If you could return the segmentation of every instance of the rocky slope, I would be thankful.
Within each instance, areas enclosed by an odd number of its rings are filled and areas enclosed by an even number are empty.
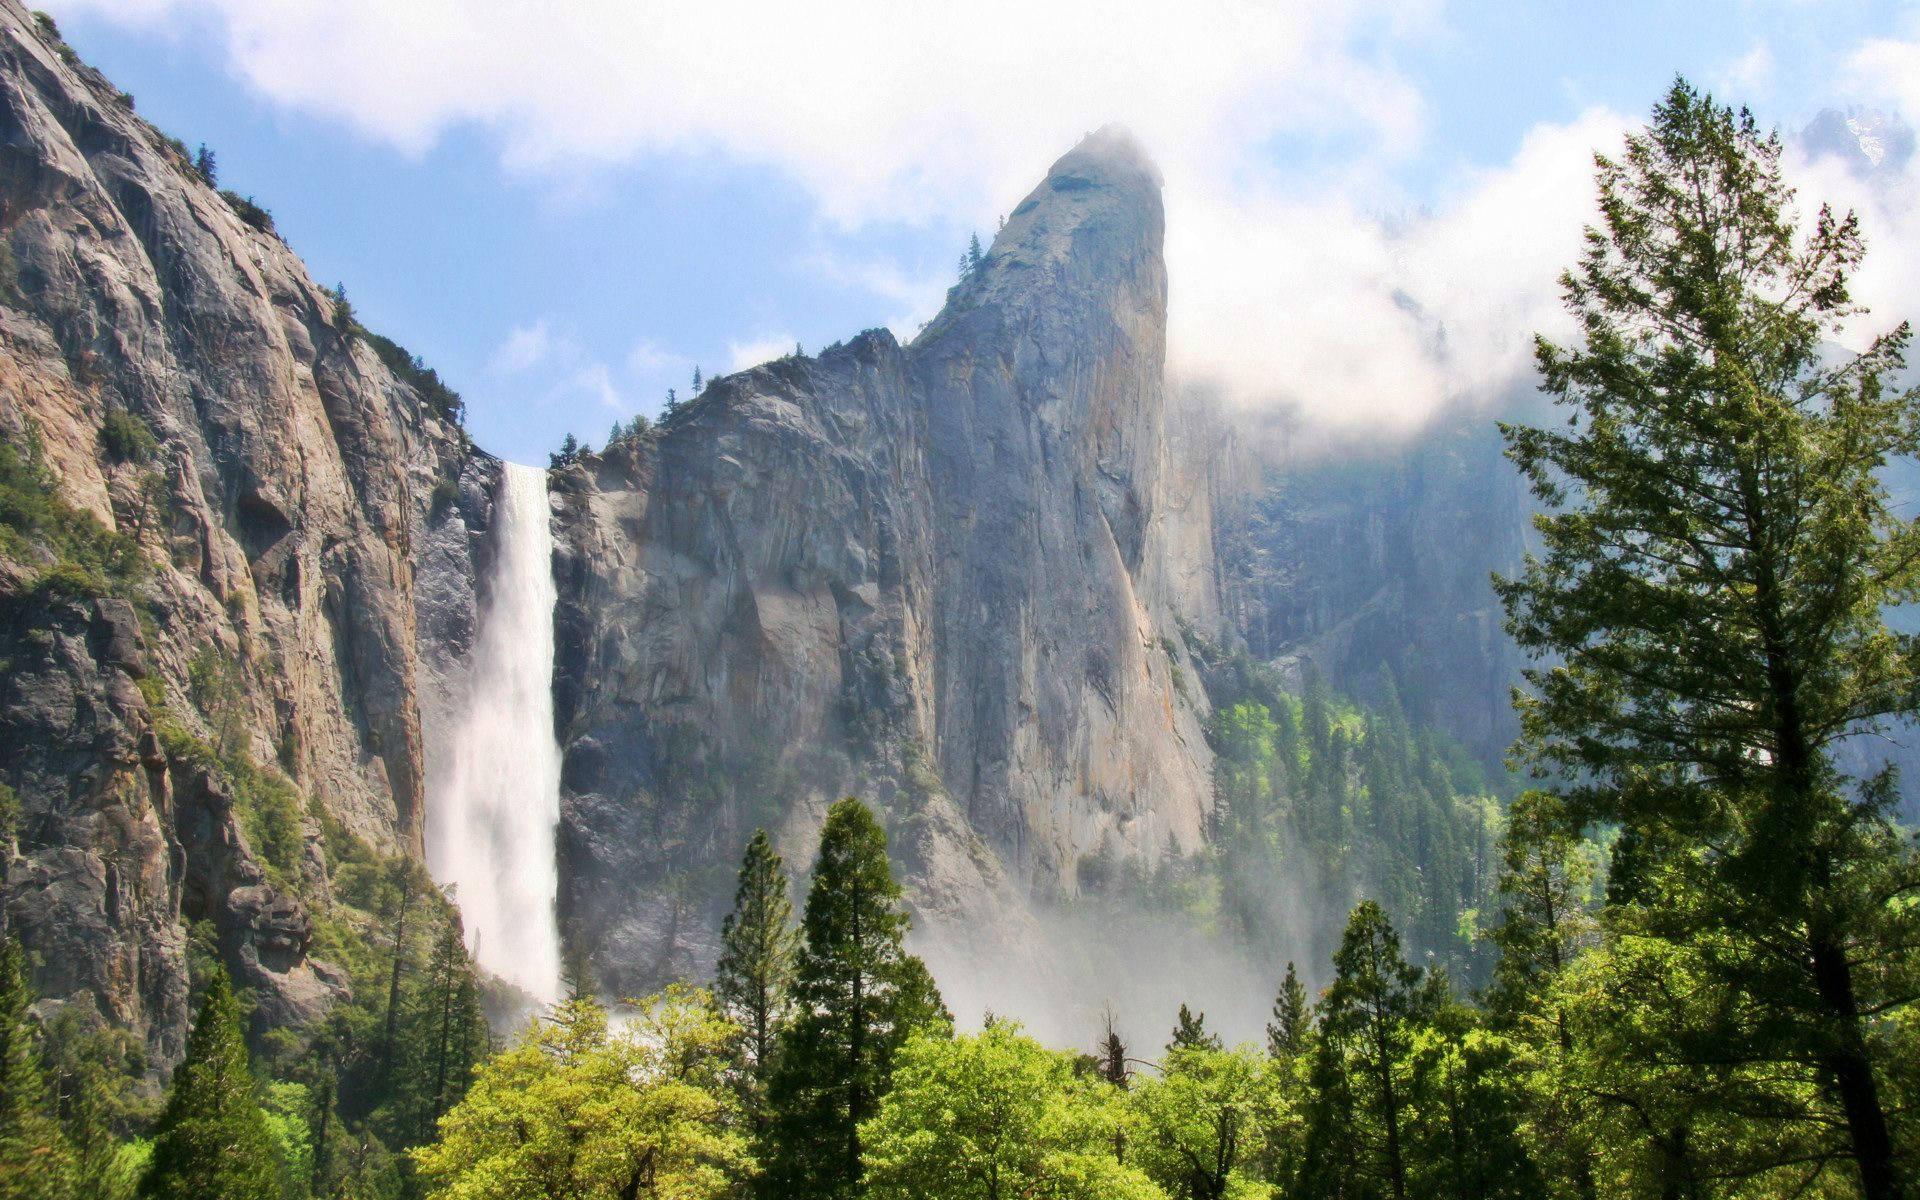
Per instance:
[[[887,808],[928,921],[990,933],[1009,896],[1071,892],[1082,854],[1151,860],[1202,846],[1212,799],[1204,698],[1188,680],[1178,617],[1218,618],[1211,579],[1179,568],[1169,538],[1208,518],[1179,477],[1168,442],[1163,375],[1166,288],[1158,178],[1129,139],[1107,131],[1078,146],[1012,214],[983,261],[911,346],[875,330],[809,359],[791,358],[716,382],[653,436],[626,440],[561,472],[559,723],[566,752],[563,909],[569,933],[618,987],[630,988],[705,962],[731,861],[755,823],[779,825],[802,853],[825,800],[856,790]]]
[[[1413,709],[1495,754],[1503,736],[1505,657],[1484,576],[1516,550],[1520,509],[1483,436],[1453,433],[1355,463],[1255,452],[1238,417],[1169,390],[1164,375],[1167,283],[1158,177],[1131,140],[1106,130],[1060,158],[911,345],[881,331],[719,380],[662,424],[553,472],[557,734],[564,752],[560,914],[567,943],[616,995],[706,970],[741,844],[765,824],[801,867],[828,801],[854,791],[880,806],[938,964],[979,975],[1040,952],[1046,908],[1081,892],[1084,864],[1149,868],[1207,847],[1215,819],[1208,704],[1192,648],[1242,647],[1364,695],[1390,672]],[[184,154],[13,0],[0,0],[0,421],[7,448],[0,562],[0,777],[18,807],[0,843],[6,925],[33,950],[40,993],[140,1030],[162,1066],[182,1049],[190,939],[204,937],[260,998],[256,1028],[307,1020],[341,993],[339,974],[310,955],[316,923],[331,912],[327,847],[350,835],[380,852],[421,852],[427,804],[463,702],[477,609],[484,608],[497,463],[466,441],[448,393],[313,281],[258,208],[209,187]]]
[[[75,574],[73,538],[9,535],[0,548],[0,774],[19,808],[1,852],[6,922],[34,954],[41,995],[90,1005],[143,1035],[160,1065],[184,1047],[187,929],[207,921],[221,954],[260,998],[263,1025],[319,1012],[340,984],[307,956],[314,916],[300,894],[324,903],[323,816],[376,847],[418,849],[427,758],[417,698],[430,682],[417,627],[421,564],[432,563],[451,645],[472,599],[470,539],[449,482],[466,472],[472,502],[483,505],[488,462],[390,369],[256,211],[216,194],[171,143],[18,3],[0,3],[0,428],[16,466],[15,493],[124,539],[139,562],[109,580]],[[277,864],[257,845],[261,812],[295,823],[293,854]]]

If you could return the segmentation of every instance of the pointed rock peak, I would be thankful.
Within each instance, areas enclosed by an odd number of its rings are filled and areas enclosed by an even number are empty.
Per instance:
[[[1062,305],[1092,305],[1104,308],[1117,301],[1164,311],[1165,275],[1162,255],[1164,228],[1160,174],[1137,141],[1117,125],[1091,133],[1054,163],[1044,179],[1009,213],[980,264],[950,290],[947,305],[915,342],[929,343],[967,314],[988,306],[1022,309],[1038,304],[1058,312]]]
[[[1110,125],[1090,134],[1053,164],[1045,179],[1013,211],[994,240],[992,258],[1018,254],[1032,265],[1045,259],[1048,248],[1055,252],[1068,249],[1072,230],[1097,222],[1110,236],[1148,238],[1152,254],[1158,255],[1162,221],[1160,174],[1135,139],[1123,129]],[[1022,251],[1043,251],[1037,256]]]
[[[1136,139],[1121,126],[1110,124],[1085,136],[1074,148],[1057,160],[1049,171],[1045,185],[1056,192],[1095,187],[1132,187],[1158,191],[1162,184],[1161,174]]]

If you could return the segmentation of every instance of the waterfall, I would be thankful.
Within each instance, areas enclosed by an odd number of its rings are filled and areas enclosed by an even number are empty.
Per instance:
[[[469,942],[481,966],[547,1004],[559,998],[560,959],[555,911],[557,888],[555,834],[559,813],[560,752],[555,740],[552,696],[555,590],[551,566],[552,542],[545,470],[508,463],[504,469],[494,520],[496,555],[472,651],[470,692],[447,749],[445,768],[429,798],[428,863],[437,882],[454,887]]]

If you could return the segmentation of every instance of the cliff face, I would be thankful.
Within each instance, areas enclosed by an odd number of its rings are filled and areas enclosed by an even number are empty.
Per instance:
[[[1081,854],[1148,860],[1202,845],[1212,797],[1202,695],[1187,679],[1176,620],[1181,599],[1199,594],[1198,617],[1218,612],[1209,584],[1177,568],[1168,538],[1198,519],[1170,464],[1163,385],[1165,280],[1157,177],[1124,136],[1102,132],[1067,154],[1012,215],[981,263],[910,347],[883,332],[721,380],[649,438],[628,440],[561,473],[559,722],[565,747],[562,922],[613,982],[626,987],[704,963],[737,848],[756,823],[777,825],[802,860],[825,800],[856,790],[886,808],[924,916],[951,931],[1001,920],[1024,894],[1072,891]]]
[[[1441,416],[1416,438],[1382,445],[1294,448],[1275,438],[1228,489],[1216,553],[1232,618],[1253,654],[1299,674],[1311,667],[1343,693],[1377,703],[1388,679],[1413,720],[1448,732],[1490,765],[1498,763],[1518,731],[1508,695],[1522,665],[1490,583],[1492,573],[1518,570],[1532,506],[1517,473],[1503,456],[1498,430],[1488,415],[1478,410]]]
[[[1390,671],[1412,711],[1495,753],[1504,740],[1509,665],[1485,575],[1516,552],[1522,511],[1487,437],[1449,432],[1360,463],[1253,455],[1230,417],[1165,387],[1163,216],[1156,173],[1124,135],[1100,132],[1058,161],[911,345],[881,331],[719,380],[655,429],[553,472],[557,734],[563,748],[560,914],[566,939],[620,996],[707,969],[741,845],[767,825],[802,871],[828,801],[855,792],[882,809],[914,902],[945,966],[969,970],[1043,944],[1033,906],[1080,893],[1083,862],[1152,867],[1207,845],[1214,805],[1206,704],[1188,635],[1322,672],[1363,697]],[[472,447],[415,363],[357,327],[248,203],[216,193],[172,144],[12,0],[0,0],[0,477],[0,579],[0,776],[19,810],[0,833],[5,925],[34,951],[39,992],[140,1030],[163,1065],[184,1043],[188,932],[204,932],[259,1000],[257,1029],[309,1020],[341,993],[339,974],[309,956],[315,917],[331,909],[325,846],[344,830],[383,851],[421,852],[427,787],[443,772],[466,692],[477,608],[484,606],[497,463]]]
[[[468,503],[483,503],[488,463],[387,368],[259,215],[251,222],[200,179],[184,156],[16,2],[0,0],[0,231],[7,259],[0,304],[0,437],[55,499],[127,539],[145,565],[104,586],[62,574],[59,540],[11,535],[0,546],[0,778],[16,793],[19,813],[1,854],[7,924],[37,957],[36,983],[45,997],[93,1004],[112,1020],[141,1031],[162,1064],[181,1053],[186,1024],[185,927],[209,920],[228,962],[261,997],[261,1023],[295,1020],[321,1009],[340,984],[306,955],[313,922],[288,880],[324,885],[321,813],[379,848],[419,847],[426,752],[416,697],[428,681],[416,640],[417,563],[438,552],[436,590],[455,624],[471,603],[472,557],[459,499],[435,486],[469,472]],[[298,860],[271,870],[245,832],[249,796],[236,794],[234,762],[252,787],[297,789]]]

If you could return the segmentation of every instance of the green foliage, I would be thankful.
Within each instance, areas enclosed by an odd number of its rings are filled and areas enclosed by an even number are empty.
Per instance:
[[[1268,946],[1298,929],[1300,908],[1322,916],[1309,924],[1308,947],[1317,955],[1329,952],[1338,936],[1337,916],[1355,895],[1370,895],[1410,924],[1410,941],[1471,980],[1483,977],[1487,955],[1460,919],[1489,905],[1492,877],[1485,864],[1491,858],[1500,805],[1463,750],[1431,731],[1413,728],[1400,707],[1390,679],[1382,679],[1380,705],[1364,707],[1337,697],[1311,672],[1299,696],[1286,692],[1271,669],[1250,660],[1222,658],[1205,672],[1215,714],[1210,734],[1216,754],[1215,867],[1222,912],[1252,945]],[[1216,653],[1203,645],[1202,660]]]
[[[1248,1049],[1224,1050],[1215,1045],[1193,1044],[1170,1049],[1157,1076],[1142,1078],[1129,1098],[1140,1129],[1127,1143],[1128,1154],[1165,1192],[1178,1200],[1218,1200],[1265,1195],[1263,1186],[1270,1140],[1288,1121],[1288,1104],[1270,1062]]]
[[[1290,1062],[1310,1049],[1313,1032],[1313,1016],[1305,988],[1298,976],[1295,963],[1289,960],[1283,980],[1272,1008],[1272,1019],[1266,1027],[1269,1055],[1277,1061]]]
[[[890,1088],[875,1116],[859,1129],[867,1160],[866,1195],[881,1200],[940,1197],[944,1200],[1011,1200],[1015,1197],[1042,1196],[1063,1200],[1156,1200],[1161,1193],[1140,1171],[1117,1161],[1114,1146],[1130,1123],[1122,1092],[1101,1080],[1080,1075],[1071,1056],[1043,1048],[1010,1023],[995,1022],[976,1035],[951,1038],[925,1033],[914,1034],[899,1050]]]
[[[1724,1007],[1683,1004],[1662,1016],[1698,1020],[1666,1042],[1669,1058],[1691,1064],[1686,1091],[1736,1103],[1718,1084],[1728,1062],[1769,1064],[1793,1085],[1771,1095],[1778,1121],[1801,1124],[1825,1162],[1850,1155],[1867,1200],[1906,1195],[1913,1168],[1897,1159],[1879,1059],[1890,1020],[1920,992],[1920,865],[1909,835],[1890,825],[1888,781],[1848,781],[1833,762],[1833,744],[1867,724],[1916,711],[1920,644],[1885,628],[1883,612],[1920,594],[1920,526],[1896,514],[1879,476],[1888,462],[1920,454],[1920,394],[1893,388],[1911,337],[1904,323],[1858,355],[1829,360],[1830,340],[1852,314],[1847,280],[1864,255],[1857,220],[1822,208],[1801,236],[1779,168],[1780,139],[1677,80],[1645,132],[1629,138],[1622,158],[1598,160],[1601,222],[1562,288],[1583,340],[1571,348],[1538,341],[1543,384],[1568,415],[1555,427],[1504,426],[1509,452],[1548,512],[1536,519],[1542,547],[1516,578],[1497,582],[1515,639],[1537,659],[1521,709],[1524,751],[1564,801],[1572,827],[1618,827],[1608,898],[1621,929],[1673,943],[1673,954]],[[1789,1136],[1779,1161],[1788,1170],[1808,1149]]]
[[[55,1113],[73,1150],[76,1184],[81,1195],[109,1200],[132,1196],[141,1174],[131,1170],[122,1138],[147,1127],[155,1112],[143,1089],[128,1085],[146,1071],[145,1046],[134,1032],[106,1024],[85,1000],[63,1004],[44,1020],[43,1055]]]
[[[1540,1194],[1541,1178],[1519,1135],[1524,1095],[1514,1078],[1511,1047],[1497,1035],[1474,1027],[1473,1015],[1455,1004],[1444,974],[1412,967],[1402,957],[1399,938],[1378,905],[1366,900],[1354,910],[1335,960],[1335,979],[1319,1006],[1316,1042],[1308,1074],[1309,1090],[1303,1139],[1293,1185],[1306,1194],[1375,1197],[1531,1198]]]
[[[255,1096],[256,1082],[249,1066],[233,992],[224,972],[216,972],[209,983],[190,1037],[186,1059],[176,1069],[165,1108],[154,1130],[152,1159],[138,1193],[145,1200],[279,1200],[280,1184],[275,1141]]]
[[[304,891],[302,877],[305,833],[301,792],[275,768],[255,765],[245,709],[244,677],[237,662],[210,645],[196,652],[188,666],[188,697],[201,714],[215,741],[204,743],[167,711],[158,711],[157,730],[171,758],[197,764],[221,778],[233,792],[236,811],[249,844],[279,886],[297,893]]]
[[[0,553],[44,566],[35,588],[47,594],[80,597],[117,595],[129,597],[146,572],[146,563],[137,545],[128,536],[106,529],[92,513],[73,507],[61,497],[37,429],[29,423],[22,437],[0,440]]]
[[[792,1018],[779,1037],[768,1096],[773,1120],[768,1137],[767,1169],[774,1192],[834,1198],[855,1196],[863,1171],[859,1126],[873,1116],[887,1089],[895,1052],[915,1030],[949,1031],[952,1023],[923,964],[901,946],[910,921],[888,864],[885,834],[868,807],[849,796],[831,807],[823,830],[802,926],[804,941],[794,972]]]
[[[751,1171],[751,1160],[727,1092],[717,1078],[732,1035],[704,993],[679,988],[642,1003],[629,1026],[610,1032],[605,1013],[590,999],[562,1004],[551,1022],[534,1022],[515,1045],[482,1068],[469,1094],[443,1121],[440,1141],[413,1153],[430,1196],[450,1200],[543,1200],[548,1197],[615,1200],[640,1196],[698,1200],[732,1195]]]
[[[454,479],[441,478],[436,480],[430,495],[429,512],[436,517],[446,512],[458,502],[460,495],[459,485]]]
[[[1179,1007],[1171,1039],[1166,1048],[1169,1054],[1188,1049],[1207,1049],[1218,1050],[1222,1048],[1222,1041],[1217,1035],[1207,1034],[1205,1027],[1205,1013],[1194,1014],[1186,1003],[1182,1003]]]
[[[376,355],[394,376],[411,389],[439,417],[456,425],[463,425],[465,414],[464,402],[458,393],[444,383],[433,368],[390,339],[370,331],[355,323],[351,327],[374,351]],[[344,300],[343,288],[338,300]]]
[[[100,432],[101,444],[113,461],[143,463],[151,459],[157,448],[157,439],[142,419],[125,409],[116,406],[107,408]]]
[[[28,1008],[32,1001],[22,951],[17,941],[7,935],[0,942],[0,1200],[62,1200],[75,1195],[76,1172],[73,1151],[58,1121],[52,1116],[52,1105]]]
[[[248,226],[258,231],[271,235],[276,234],[273,219],[269,211],[255,202],[251,196],[243,196],[231,190],[221,190],[219,194],[233,212]]]
[[[740,870],[733,909],[724,920],[721,931],[721,951],[715,970],[714,995],[723,1012],[742,1029],[741,1049],[745,1070],[745,1106],[758,1127],[763,1124],[766,1086],[771,1070],[775,1041],[782,1030],[789,1012],[798,942],[782,859],[763,828],[750,838]]]

